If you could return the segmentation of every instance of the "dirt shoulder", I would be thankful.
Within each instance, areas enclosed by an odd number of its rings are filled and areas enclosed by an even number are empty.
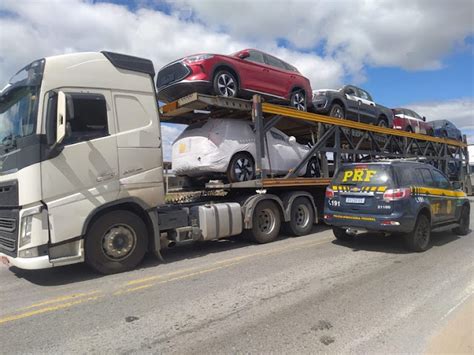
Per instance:
[[[434,336],[428,345],[426,352],[428,354],[474,354],[474,295],[471,295],[468,299],[461,304],[449,317],[448,323]]]

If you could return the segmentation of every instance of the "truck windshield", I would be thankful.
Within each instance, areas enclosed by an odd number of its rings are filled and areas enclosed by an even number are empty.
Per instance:
[[[392,174],[390,165],[360,164],[351,165],[343,166],[338,172],[331,184],[341,185],[366,186],[368,185],[373,186],[380,186],[378,185],[388,186],[393,185]]]
[[[43,66],[43,61],[36,61],[21,70],[11,79],[9,83],[0,93],[0,154],[15,147],[17,139],[33,134],[35,132],[38,104],[38,98],[41,81]]]

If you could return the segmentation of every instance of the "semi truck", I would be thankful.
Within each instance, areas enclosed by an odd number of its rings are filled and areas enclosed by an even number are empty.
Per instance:
[[[282,227],[287,234],[300,235],[310,233],[313,224],[318,222],[325,189],[334,170],[345,160],[354,161],[372,160],[381,157],[424,158],[446,170],[451,160],[468,165],[467,149],[465,143],[318,115],[264,102],[257,94],[252,101],[192,94],[159,108],[154,82],[155,70],[151,60],[105,51],[54,56],[32,62],[17,73],[0,93],[0,257],[3,263],[22,269],[41,269],[84,262],[100,273],[108,274],[134,269],[149,251],[160,257],[161,246],[188,241],[205,241],[243,234],[259,244],[276,240]],[[257,154],[255,161],[257,175],[254,180],[234,183],[223,181],[209,182],[203,189],[208,192],[218,190],[220,194],[204,193],[195,201],[167,204],[164,187],[161,122],[193,123],[210,117],[219,117],[252,120],[256,131]],[[276,176],[271,172],[265,134],[274,125],[311,146],[307,154],[284,176]],[[316,157],[321,167],[322,177],[299,177],[298,172]]]

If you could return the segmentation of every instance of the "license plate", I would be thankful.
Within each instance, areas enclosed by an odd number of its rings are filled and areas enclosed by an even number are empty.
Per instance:
[[[346,199],[346,203],[358,204],[362,204],[365,203],[365,198],[359,198],[351,197],[347,197]]]

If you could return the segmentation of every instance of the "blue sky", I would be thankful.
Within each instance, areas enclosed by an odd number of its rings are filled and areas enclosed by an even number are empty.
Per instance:
[[[411,107],[429,119],[449,118],[474,139],[474,2],[470,0],[322,0],[317,2],[308,0],[139,0],[135,1],[45,0],[1,0],[0,5],[0,82],[2,87],[13,73],[26,63],[41,57],[77,51],[115,50],[152,59],[157,69],[171,61],[186,55],[202,52],[231,53],[243,48],[255,47],[271,53],[296,66],[311,82],[313,89],[336,88],[349,83],[363,87],[370,92],[377,102],[389,107],[400,106]],[[182,128],[166,126],[163,133],[168,155],[169,146]]]

